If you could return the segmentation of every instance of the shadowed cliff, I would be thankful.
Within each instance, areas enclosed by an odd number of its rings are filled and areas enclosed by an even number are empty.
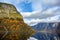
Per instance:
[[[57,35],[59,36],[59,40],[60,40],[60,23],[59,21],[56,31]]]

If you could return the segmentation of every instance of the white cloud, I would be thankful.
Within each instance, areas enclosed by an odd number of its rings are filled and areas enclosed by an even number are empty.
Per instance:
[[[33,1],[34,0],[0,0],[0,1],[7,2],[13,2],[18,3],[18,4],[22,2],[29,3]]]
[[[36,23],[45,22],[60,22],[60,15],[58,15],[56,16],[50,17],[45,19],[41,19],[37,18],[38,19],[33,19],[27,20],[29,19],[24,19],[24,22],[31,26],[38,24]]]
[[[28,20],[29,19],[24,19],[24,22],[31,26],[36,24],[40,22],[42,20],[38,19],[34,19]]]
[[[60,15],[60,7],[52,7],[54,8],[50,8],[48,9],[43,11],[39,11],[29,12],[25,13],[27,12],[23,13],[22,11],[22,15],[25,17],[23,18],[36,18],[34,19],[38,18],[43,19],[48,17],[57,16],[55,15]]]
[[[33,0],[31,1],[32,5],[32,10],[35,11],[41,11],[46,7],[53,6],[51,7],[55,6],[59,6],[60,4],[60,0],[39,0],[35,1],[37,0]]]
[[[40,0],[35,1],[37,0],[33,0],[32,3],[32,10],[37,11],[43,10],[42,9],[42,4]]]
[[[23,2],[28,3],[32,2],[32,0],[13,0],[18,4]]]
[[[54,8],[50,8],[44,11],[39,11],[29,12],[25,13],[25,12],[21,14],[23,15],[25,19],[24,18],[25,23],[29,24],[30,25],[34,25],[40,22],[60,22],[60,7],[52,7]],[[29,21],[29,19],[30,19],[30,20]]]
[[[18,4],[24,1],[25,0],[2,0],[2,2],[6,3],[15,4],[13,3]]]
[[[13,4],[12,2],[14,1],[11,0],[3,0],[4,3],[8,3]]]
[[[49,22],[60,22],[59,18],[60,20],[60,15],[57,15],[46,19],[48,23]]]
[[[42,0],[43,4],[47,5],[45,4],[49,5],[53,5],[51,6],[58,5],[60,2],[60,0]]]
[[[34,11],[32,12],[21,12],[21,14],[22,14],[24,18],[28,17],[34,14],[40,12],[38,11]]]
[[[27,15],[27,17],[31,15],[33,13],[31,12],[22,12],[20,13],[24,16],[22,17],[26,17]]]
[[[60,0],[36,0],[38,1],[34,0],[3,0],[3,2],[8,3],[15,4],[13,5],[18,5],[24,2],[28,4],[29,3],[31,3],[32,10],[35,11],[39,11],[43,10],[43,6],[41,5],[45,5],[46,7],[46,4],[50,5],[54,5],[52,6],[56,5],[60,5],[60,4],[57,3],[60,3]]]
[[[44,6],[43,8],[43,5],[46,6],[48,5],[48,7],[51,6],[59,6],[60,4],[60,0],[36,0],[38,1],[34,0],[29,0],[28,2],[32,4],[32,10],[35,11],[39,11],[43,10]]]

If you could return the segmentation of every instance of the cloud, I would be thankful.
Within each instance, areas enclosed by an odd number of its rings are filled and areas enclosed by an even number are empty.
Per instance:
[[[32,9],[33,11],[37,11],[42,10],[42,5],[41,0],[36,0],[38,1],[34,0],[33,0],[31,1],[32,5]]]
[[[41,11],[48,8],[58,6],[60,6],[60,0],[39,0],[35,1],[37,0],[33,0],[31,1],[32,5],[32,10],[35,11]]]
[[[59,16],[56,15],[60,15],[60,0],[36,0],[38,1],[34,0],[2,0],[4,1],[1,0],[0,2],[10,3],[15,5],[18,11],[21,12],[22,16],[23,14],[24,20],[24,21],[30,25],[31,24],[35,24],[39,22],[45,22],[46,20],[49,21],[54,21],[59,20]],[[23,7],[19,7],[23,5],[23,3],[29,4],[30,2],[31,4],[32,12],[24,12],[25,8],[24,10]],[[26,7],[26,5],[23,6]],[[52,6],[54,7],[49,7]],[[48,7],[47,8],[47,6],[48,6]]]
[[[36,11],[28,13],[23,13],[21,14],[25,17],[23,18],[36,18],[34,19],[38,18],[43,19],[48,17],[57,16],[55,15],[60,15],[60,7],[52,7],[54,8],[50,8],[46,10],[42,11]]]
[[[31,16],[33,14],[37,13],[39,11],[34,11],[32,12],[21,12],[21,14],[22,14],[24,18]]]
[[[7,2],[13,2],[18,3],[18,4],[22,2],[29,3],[33,1],[34,0],[0,0],[0,1]]]
[[[60,0],[42,0],[42,3],[46,5],[52,5],[52,6],[56,5],[60,5],[59,2],[60,4]]]
[[[11,0],[3,0],[4,3],[8,3],[13,4],[12,2],[14,1]]]
[[[13,4],[17,6],[19,6],[20,5],[21,6],[21,4],[24,5],[22,4],[23,2],[28,4],[31,3],[32,11],[40,11],[44,9],[46,9],[44,8],[48,5],[49,6],[50,5],[54,6],[55,5],[60,5],[59,2],[60,4],[60,0],[36,0],[38,1],[34,0],[3,0],[3,2]],[[16,7],[19,9],[24,9],[22,8],[24,7],[19,7],[20,8]],[[43,5],[44,5],[44,6],[43,7]],[[21,10],[20,11],[21,13]],[[22,10],[22,11],[23,11],[24,10]]]
[[[31,26],[38,24],[36,23],[45,22],[60,22],[60,15],[55,15],[57,16],[50,17],[43,19],[36,18],[38,19],[33,19],[27,20],[29,19],[24,19],[24,22]]]
[[[38,1],[34,0],[2,0],[4,1],[0,0],[1,1],[6,3],[10,3],[16,5],[17,6],[18,5],[22,6],[21,5],[23,2],[28,4],[31,3],[32,10],[35,11],[40,11],[44,9],[48,4],[49,7],[49,5],[53,6],[56,5],[60,5],[60,0],[36,0]],[[18,8],[20,9],[22,8]],[[43,5],[44,5],[44,6],[43,7]]]
[[[24,1],[25,0],[2,0],[2,2],[13,4],[16,3],[14,4],[18,4]],[[0,1],[1,3],[1,0]]]
[[[23,15],[25,23],[27,23],[29,25],[34,25],[40,22],[60,22],[60,7],[52,7],[54,8],[50,8],[48,9],[43,11],[39,11],[29,12],[25,13],[27,12],[22,13],[24,12],[20,13]]]
[[[24,22],[31,26],[36,24],[40,22],[42,20],[38,19],[34,19],[28,20],[29,19],[24,19]]]

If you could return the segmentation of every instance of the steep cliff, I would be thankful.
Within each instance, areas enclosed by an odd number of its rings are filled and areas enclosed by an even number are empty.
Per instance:
[[[12,4],[0,3],[0,18],[10,18],[17,19],[21,19],[23,22],[23,18],[20,13],[16,10],[15,6],[11,5]]]
[[[27,38],[30,38],[28,37],[35,33],[35,31],[31,29],[28,25],[24,23],[22,15],[16,10],[15,6],[14,6],[11,4],[4,3],[0,3],[0,40],[27,40]]]

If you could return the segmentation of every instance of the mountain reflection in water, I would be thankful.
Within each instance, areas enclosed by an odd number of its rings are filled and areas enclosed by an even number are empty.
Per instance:
[[[32,37],[33,37],[39,40],[59,40],[58,35],[56,34],[49,33],[51,34],[47,33],[37,33],[31,36]]]
[[[52,22],[52,23],[39,23],[33,26],[31,26],[31,28],[40,31],[40,32],[38,32],[30,37],[33,37],[39,40],[60,40],[59,36],[60,37],[60,22]],[[41,32],[42,31],[42,32]]]

